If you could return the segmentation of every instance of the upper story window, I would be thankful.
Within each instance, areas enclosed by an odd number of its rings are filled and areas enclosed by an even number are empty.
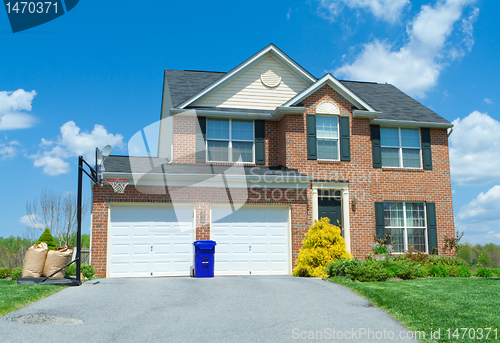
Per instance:
[[[338,116],[318,115],[316,117],[316,127],[317,149],[317,158],[325,160],[339,160],[339,120]]]
[[[249,121],[226,119],[207,119],[207,130],[206,134],[207,140],[207,160],[211,162],[238,162],[238,161],[250,163],[254,162],[254,121]]]
[[[416,203],[404,202],[384,202],[384,214],[385,228],[390,231],[392,240],[394,244],[394,252],[405,252],[411,247],[416,250],[424,252],[427,251],[427,238],[426,229],[427,231],[425,204],[420,202]]]
[[[382,167],[421,168],[421,152],[420,129],[389,128],[380,127],[380,141],[381,149]]]

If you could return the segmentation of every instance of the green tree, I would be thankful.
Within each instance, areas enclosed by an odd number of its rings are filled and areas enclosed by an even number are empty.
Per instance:
[[[49,250],[54,250],[57,246],[57,244],[53,237],[48,228],[47,227],[40,237],[37,242],[37,244],[41,244],[39,243],[44,242],[47,244]]]
[[[33,243],[33,242],[25,238],[11,236],[7,238],[0,237],[0,267],[9,268],[15,269],[13,268],[21,267],[23,262],[26,251]]]
[[[470,266],[473,262],[473,251],[471,246],[467,243],[463,244],[457,249],[457,257],[461,258],[467,262]]]

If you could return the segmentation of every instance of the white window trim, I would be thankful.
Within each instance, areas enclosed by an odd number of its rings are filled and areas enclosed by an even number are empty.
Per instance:
[[[250,164],[255,164],[255,120],[234,119],[228,118],[229,119],[223,118],[207,118],[207,132],[208,130],[208,120],[229,120],[229,139],[209,139],[207,133],[207,137],[205,141],[206,161],[210,163],[230,163],[247,164],[252,165]],[[236,142],[241,142],[252,143],[252,162],[233,162],[232,144],[233,140],[232,141],[232,124],[233,120],[240,121],[247,121],[252,122],[253,127],[253,131],[252,140],[234,140]],[[209,159],[208,146],[208,140],[213,141],[221,141],[228,142],[228,161],[214,161]]]
[[[409,202],[393,201],[385,201],[384,203],[403,203],[403,213],[404,223],[403,227],[391,227],[387,226],[384,228],[389,230],[394,229],[403,229],[403,238],[404,246],[402,252],[393,252],[393,254],[405,254],[408,250],[408,236],[407,229],[424,229],[425,247],[425,253],[428,254],[428,229],[427,216],[426,203],[419,201],[414,202],[408,201]],[[406,203],[420,203],[424,204],[424,215],[425,227],[410,227],[407,225],[406,208]],[[385,220],[385,212],[384,214],[384,222]]]
[[[335,159],[325,159],[319,158],[316,160],[321,161],[340,161],[340,150],[341,152],[340,145],[340,116],[335,114],[316,114],[317,117],[322,116],[337,117],[337,138],[323,137],[318,136],[317,132],[316,135],[316,146],[317,152],[319,152],[318,141],[319,139],[337,141],[337,158]],[[317,130],[317,121],[316,123],[316,132]]]
[[[401,129],[407,129],[409,128],[381,126],[380,129],[386,128],[390,129],[394,129],[397,128],[398,130],[399,145],[398,147],[390,146],[385,146],[381,144],[381,149],[386,148],[394,149],[398,149],[399,162],[399,166],[396,167],[392,166],[384,166],[382,163],[382,168],[408,169],[419,169],[423,169],[422,154],[422,144],[420,128],[418,128],[419,134],[419,139],[420,147],[418,148],[419,152],[419,159],[420,165],[418,168],[416,167],[404,167],[403,164],[403,149],[410,149],[417,150],[417,148],[405,147],[402,146]],[[381,140],[382,142],[382,137]]]

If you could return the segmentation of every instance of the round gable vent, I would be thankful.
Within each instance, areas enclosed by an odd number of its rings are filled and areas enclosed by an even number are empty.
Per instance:
[[[272,88],[276,87],[280,84],[281,80],[281,76],[278,70],[271,68],[270,69],[266,69],[262,71],[261,76],[261,82],[266,86]]]
[[[341,114],[337,105],[331,101],[323,101],[318,105],[316,109],[316,113],[321,114]]]

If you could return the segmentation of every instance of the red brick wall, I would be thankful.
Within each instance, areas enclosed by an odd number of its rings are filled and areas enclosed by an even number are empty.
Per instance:
[[[197,118],[193,115],[175,115],[173,118],[173,159],[174,163],[194,164],[196,155],[196,132]]]

